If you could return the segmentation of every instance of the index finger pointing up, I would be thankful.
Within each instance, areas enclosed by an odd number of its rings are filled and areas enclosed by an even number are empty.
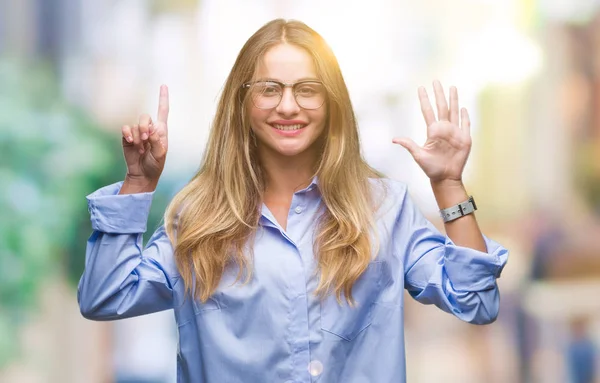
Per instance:
[[[166,85],[162,85],[160,88],[158,111],[157,119],[158,121],[166,124],[168,119],[169,109],[169,99],[168,88]]]

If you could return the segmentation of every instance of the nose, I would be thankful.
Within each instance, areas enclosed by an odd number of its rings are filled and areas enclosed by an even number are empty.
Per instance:
[[[282,98],[279,104],[276,109],[278,113],[284,116],[295,115],[301,110],[295,99],[292,88],[285,87],[282,94]]]

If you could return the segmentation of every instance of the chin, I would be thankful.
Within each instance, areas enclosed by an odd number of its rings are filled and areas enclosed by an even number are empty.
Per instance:
[[[293,157],[302,154],[308,148],[302,147],[287,147],[285,148],[276,148],[275,151],[279,154],[286,157]]]

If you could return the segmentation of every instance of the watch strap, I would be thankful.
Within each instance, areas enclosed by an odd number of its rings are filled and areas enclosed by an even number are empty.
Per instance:
[[[450,222],[456,219],[460,218],[464,216],[472,213],[478,209],[475,203],[474,199],[471,195],[468,200],[448,208],[440,210],[440,214],[444,222],[445,223]]]

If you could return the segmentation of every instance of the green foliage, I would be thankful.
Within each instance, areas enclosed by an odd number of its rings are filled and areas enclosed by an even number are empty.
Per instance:
[[[33,307],[45,277],[57,273],[70,275],[75,282],[83,270],[85,239],[90,231],[85,195],[105,184],[122,178],[124,170],[118,139],[101,130],[86,114],[65,102],[50,69],[42,65],[0,59],[0,164],[0,183],[1,187],[0,198],[0,367],[15,353],[18,326],[27,318],[27,314]],[[82,227],[84,223],[87,229],[84,239]]]
[[[50,67],[0,58],[0,221],[0,368],[18,354],[18,329],[35,311],[36,300],[46,278],[52,275],[67,276],[74,290],[84,269],[86,244],[91,228],[85,196],[102,187],[123,179],[126,171],[121,149],[119,136],[102,129],[83,111],[69,104],[62,98],[58,84]],[[148,223],[148,231],[152,232],[160,224],[164,210],[171,195],[168,182],[162,181],[155,195]]]

